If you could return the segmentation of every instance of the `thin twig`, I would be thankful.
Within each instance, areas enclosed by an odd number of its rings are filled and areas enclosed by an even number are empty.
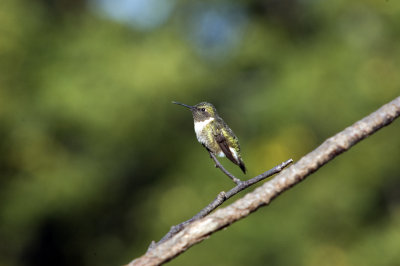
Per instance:
[[[237,178],[231,174],[231,173],[227,171],[217,159],[215,155],[210,151],[207,149],[209,153],[211,158],[213,159],[215,163],[215,167],[219,168],[220,170],[236,183],[236,185],[239,185],[243,182],[238,178]]]
[[[281,173],[258,188],[226,207],[218,210],[195,222],[189,224],[181,231],[165,242],[148,251],[142,256],[132,261],[129,265],[160,265],[174,258],[195,244],[200,242],[219,230],[228,226],[239,220],[244,218],[261,207],[267,205],[275,198],[283,192],[289,189],[323,166],[337,156],[346,151],[359,142],[380,129],[388,125],[400,115],[400,97],[398,97],[361,120],[328,139],[313,151],[302,158],[290,167],[282,171]]]
[[[150,250],[169,239],[186,227],[189,224],[204,217],[210,213],[214,210],[224,202],[236,194],[252,185],[265,179],[281,171],[291,163],[294,161],[290,159],[286,161],[259,175],[246,181],[241,181],[233,188],[226,193],[224,191],[220,192],[216,198],[209,204],[198,213],[190,219],[179,224],[171,227],[170,231],[158,242],[156,244],[153,240],[148,249]],[[218,165],[221,165],[217,159],[213,156],[212,156]],[[235,178],[234,176],[224,169],[223,171],[229,174]],[[213,155],[212,153],[209,154]]]

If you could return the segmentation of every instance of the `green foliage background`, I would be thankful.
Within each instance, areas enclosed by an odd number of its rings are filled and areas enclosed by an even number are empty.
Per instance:
[[[192,105],[202,101],[212,102],[240,139],[243,156],[251,177],[289,158],[297,160],[318,146],[321,142],[400,94],[400,2],[391,0],[319,1],[239,1],[240,7],[247,15],[238,44],[221,56],[203,56],[186,36],[187,6],[194,2],[176,2],[172,16],[163,24],[151,30],[139,30],[96,13],[83,1],[53,1],[3,0],[0,6],[0,243],[0,265],[121,265],[144,253],[151,240],[158,240],[175,224],[189,218],[214,198],[219,191],[231,189],[232,183],[216,169],[194,135],[191,115],[187,110],[171,104],[172,99]],[[333,161],[304,182],[278,198],[270,205],[196,246],[170,263],[176,265],[400,265],[400,125],[397,121]],[[242,177],[239,169],[224,158],[221,162],[235,174]],[[220,6],[221,2],[207,1],[209,8]]]

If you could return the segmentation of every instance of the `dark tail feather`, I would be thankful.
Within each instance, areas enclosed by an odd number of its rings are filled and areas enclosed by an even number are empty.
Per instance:
[[[244,163],[241,159],[239,162],[239,166],[241,170],[242,170],[245,175],[246,173],[246,168]]]

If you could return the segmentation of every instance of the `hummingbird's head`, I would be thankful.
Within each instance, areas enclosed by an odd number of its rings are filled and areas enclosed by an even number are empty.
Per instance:
[[[211,104],[207,102],[202,102],[193,106],[191,106],[177,102],[172,102],[175,104],[181,105],[191,109],[193,116],[195,122],[199,122],[204,121],[212,117],[213,117],[217,116],[217,112],[214,106]]]

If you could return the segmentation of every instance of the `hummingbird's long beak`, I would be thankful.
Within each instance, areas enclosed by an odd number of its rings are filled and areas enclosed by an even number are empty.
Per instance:
[[[196,107],[188,105],[181,103],[173,101],[171,102],[174,104],[180,105],[186,107],[190,109],[194,109]]]

